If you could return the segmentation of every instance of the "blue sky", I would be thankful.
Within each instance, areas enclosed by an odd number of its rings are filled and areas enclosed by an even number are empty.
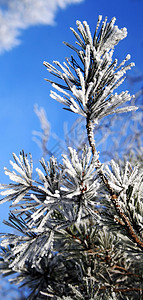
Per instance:
[[[33,154],[36,169],[37,160],[41,155],[41,151],[32,139],[32,130],[40,130],[40,124],[38,119],[33,110],[35,104],[45,107],[48,119],[51,124],[51,130],[61,137],[63,134],[63,122],[66,121],[71,124],[73,119],[73,115],[63,110],[61,105],[53,100],[49,97],[51,86],[43,79],[49,76],[43,64],[44,59],[50,63],[54,60],[64,61],[65,56],[70,56],[71,51],[63,45],[62,41],[67,41],[74,44],[75,39],[69,28],[72,27],[76,29],[76,20],[82,21],[87,20],[93,34],[99,14],[107,16],[109,21],[114,16],[117,18],[116,23],[120,28],[127,27],[128,33],[127,38],[120,43],[115,54],[120,62],[129,52],[131,55],[131,60],[135,62],[134,74],[139,75],[143,75],[143,0],[65,0],[0,0],[0,137],[1,141],[0,154],[0,183],[6,183],[10,180],[5,176],[3,170],[4,166],[10,167],[9,161],[12,157],[12,152],[16,152],[17,156],[22,149]],[[0,206],[0,219],[7,218],[8,214],[7,205]],[[132,94],[132,87],[128,85],[127,87]],[[1,231],[5,227],[1,224]]]

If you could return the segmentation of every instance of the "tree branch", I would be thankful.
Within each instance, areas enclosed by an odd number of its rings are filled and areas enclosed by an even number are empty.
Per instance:
[[[121,208],[119,204],[118,197],[115,192],[110,185],[107,178],[106,177],[102,171],[100,167],[101,167],[101,163],[98,159],[96,168],[100,177],[105,185],[110,194],[111,200],[115,207],[116,211],[123,222],[123,224],[122,225],[120,221],[120,225],[124,226],[124,227],[132,239],[138,246],[139,248],[143,250],[143,243],[136,234],[128,218],[125,214]],[[92,122],[88,116],[86,126],[88,139],[90,147],[91,147],[93,156],[97,153],[96,146],[95,147],[94,132],[93,134],[94,127]]]

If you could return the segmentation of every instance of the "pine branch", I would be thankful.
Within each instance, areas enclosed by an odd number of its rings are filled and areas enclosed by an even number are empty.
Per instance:
[[[136,234],[128,218],[121,208],[119,203],[118,200],[118,196],[110,185],[108,181],[108,180],[104,174],[101,169],[101,163],[98,158],[96,168],[100,177],[105,185],[107,189],[110,194],[111,200],[114,205],[115,209],[122,221],[123,222],[119,221],[119,224],[124,227],[131,238],[138,246],[139,248],[143,250],[143,243]],[[96,146],[95,148],[95,143],[93,129],[94,129],[93,124],[88,118],[87,121],[87,126],[86,124],[88,140],[91,147],[93,156],[97,153]],[[117,218],[116,221],[118,222]]]

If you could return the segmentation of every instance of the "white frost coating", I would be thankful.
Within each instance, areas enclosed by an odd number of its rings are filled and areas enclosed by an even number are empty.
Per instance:
[[[119,167],[119,165],[112,160],[110,164],[111,164],[111,169],[110,169],[107,164],[104,168],[104,174],[106,174],[108,181],[109,185],[118,193],[119,193],[118,199],[118,203],[121,209],[125,211],[129,211],[131,216],[132,216],[134,223],[135,224],[141,228],[143,227],[142,220],[143,222],[143,205],[139,205],[142,203],[141,197],[143,197],[142,188],[142,180],[143,174],[139,172],[138,166],[133,168],[129,162],[126,162],[124,168]]]
[[[70,154],[70,161],[65,154],[63,157],[64,173],[69,179],[68,181],[64,180],[64,186],[60,190],[66,193],[66,197],[72,200],[73,197],[80,195],[80,197],[82,197],[84,205],[89,211],[89,207],[88,204],[93,205],[92,200],[96,195],[96,191],[99,187],[99,183],[97,181],[94,177],[96,173],[95,169],[96,161],[97,157],[93,157],[91,161],[90,157],[91,159],[91,150],[89,149],[84,149],[83,154],[82,152],[82,157],[80,160],[75,149],[69,148]],[[80,220],[81,216],[80,217],[82,207],[82,205],[78,213],[78,217],[77,220]],[[83,196],[86,195],[85,197]]]
[[[46,180],[44,173],[38,168],[36,168],[36,172],[37,172],[41,181],[45,182]]]
[[[68,102],[66,100],[55,92],[51,90],[50,93],[50,97],[56,100],[61,103],[65,104]]]
[[[91,49],[93,46],[92,35],[91,34],[89,26],[86,21],[83,21],[84,29],[85,27],[86,37],[87,38],[89,45],[90,43]]]
[[[60,92],[67,96],[70,96],[70,94],[68,93],[57,85],[58,84],[53,83],[52,86],[52,87],[56,89]]]
[[[4,168],[6,176],[7,174],[11,180],[16,182],[19,183],[20,183],[27,186],[29,185],[25,179],[24,177],[24,179],[19,175],[17,175],[14,171],[12,172],[5,168]]]
[[[90,46],[88,45],[86,45],[86,49],[84,61],[85,71],[85,82],[87,80],[89,71],[90,63]]]
[[[24,171],[15,163],[13,163],[10,159],[10,164],[12,165],[13,169],[15,169],[19,174],[20,172],[20,175],[26,179],[27,177]]]
[[[12,189],[11,189],[4,191],[0,192],[0,193],[2,196],[6,196],[10,195],[15,194],[16,191]]]
[[[126,102],[131,100],[131,96],[126,92],[118,95],[117,93],[113,94],[114,90],[118,88],[124,81],[125,77],[123,77],[127,70],[134,66],[133,62],[126,66],[123,65],[130,59],[129,53],[124,60],[117,66],[117,60],[112,61],[114,49],[118,42],[126,37],[127,33],[127,29],[125,28],[119,29],[118,26],[114,25],[116,19],[114,17],[109,24],[106,17],[98,35],[97,31],[101,18],[100,16],[99,16],[93,42],[89,26],[84,20],[83,25],[80,21],[76,21],[78,32],[73,29],[71,29],[78,41],[77,44],[81,49],[76,48],[71,45],[71,48],[77,52],[82,62],[81,69],[78,63],[73,63],[68,61],[62,65],[58,61],[53,62],[60,68],[60,71],[50,64],[45,62],[44,63],[48,68],[49,71],[62,79],[65,83],[69,91],[73,94],[74,98],[66,91],[55,85],[53,86],[60,92],[67,97],[64,98],[52,91],[50,95],[51,97],[69,107],[71,111],[86,117],[88,116],[97,125],[100,119],[113,113],[121,113],[135,110],[134,106],[126,107],[121,109],[119,108],[116,112],[115,108],[121,106]]]
[[[16,198],[15,196],[15,200],[11,203],[14,205],[18,203],[22,200],[23,200],[24,197],[27,193],[28,192],[27,189],[21,189],[20,196],[19,194]]]

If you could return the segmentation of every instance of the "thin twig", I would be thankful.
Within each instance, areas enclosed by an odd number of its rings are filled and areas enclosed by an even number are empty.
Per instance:
[[[124,293],[127,292],[135,291],[139,292],[143,291],[143,289],[141,288],[113,288],[112,291],[117,293],[124,292]],[[110,287],[106,286],[102,286],[98,289],[100,290],[104,290],[112,288],[109,286]],[[97,290],[96,287],[95,290]]]

